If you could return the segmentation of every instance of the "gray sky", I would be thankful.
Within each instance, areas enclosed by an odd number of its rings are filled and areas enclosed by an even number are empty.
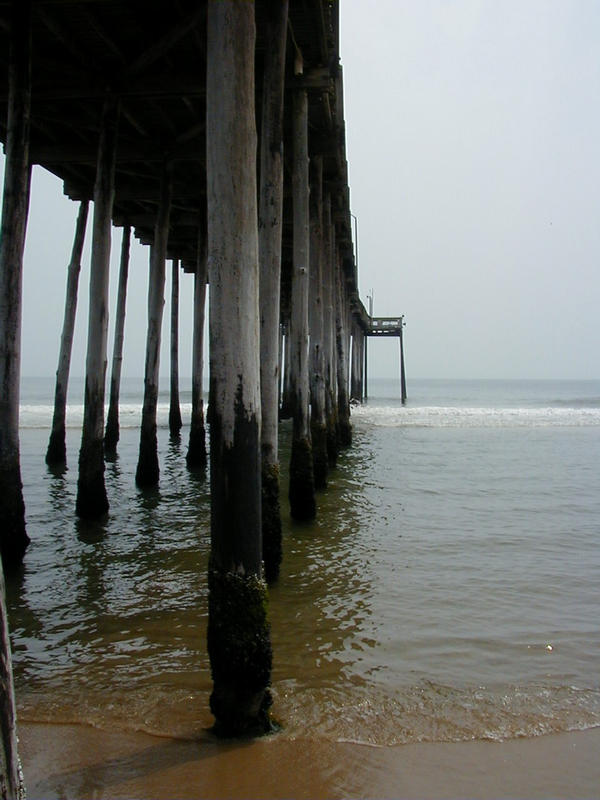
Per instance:
[[[600,2],[589,0],[341,0],[341,20],[348,154],[352,210],[358,216],[360,289],[363,302],[373,288],[375,315],[405,314],[407,368],[409,377],[600,378],[597,311],[600,304]],[[63,196],[60,181],[35,168],[25,264],[22,369],[23,375],[49,375],[55,372],[63,310],[65,279],[77,207]],[[127,314],[124,373],[143,374],[148,256],[146,248],[133,248]],[[89,253],[87,240],[82,272],[72,375],[84,374]],[[398,375],[397,340],[370,342],[370,373],[377,376]],[[181,374],[189,376],[192,278],[182,277]],[[113,231],[113,308],[121,231]],[[168,280],[163,337],[168,346]],[[168,371],[167,348],[163,349],[161,373]]]
[[[372,3],[342,0],[341,16],[348,154],[352,209],[358,218],[360,288],[363,300],[372,287],[376,315],[406,314],[406,368],[410,377],[557,377],[600,378],[599,322],[600,286],[600,4],[595,0],[378,0]],[[370,344],[374,372],[388,369],[376,352],[385,350],[388,363],[396,356],[395,340]]]

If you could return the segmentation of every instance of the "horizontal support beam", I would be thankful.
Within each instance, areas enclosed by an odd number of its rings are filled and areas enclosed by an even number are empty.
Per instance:
[[[204,164],[205,155],[203,143],[189,141],[162,148],[158,147],[152,142],[119,143],[117,149],[117,164],[143,162],[161,163],[165,160],[174,161],[197,161]],[[66,142],[57,144],[38,144],[32,142],[30,148],[30,158],[33,164],[82,164],[95,165],[97,157],[97,146]]]

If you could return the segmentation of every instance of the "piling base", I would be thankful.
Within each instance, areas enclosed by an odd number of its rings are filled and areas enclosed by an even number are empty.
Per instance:
[[[45,459],[45,463],[49,465],[57,465],[66,464],[66,435],[65,428],[63,427],[59,430],[52,430],[50,437]]]
[[[325,489],[327,486],[327,477],[329,468],[329,464],[327,442],[327,428],[325,424],[318,425],[313,423],[311,430],[313,465],[314,483],[315,489]]]
[[[142,434],[140,442],[139,456],[135,479],[136,485],[140,488],[150,488],[158,486],[159,480],[159,473],[158,448],[156,430],[150,434]]]
[[[109,507],[104,480],[104,465],[103,442],[99,440],[88,444],[82,444],[79,457],[79,474],[77,490],[76,514],[83,519],[98,519],[108,512]]]
[[[2,500],[2,505],[0,517],[0,552],[5,571],[9,570],[20,565],[30,540],[26,532],[25,519],[25,508],[23,499],[21,478],[19,473],[12,470],[1,469],[0,474],[0,496]]]
[[[206,434],[204,424],[192,424],[190,431],[189,445],[186,457],[186,464],[189,470],[205,470],[207,465],[206,440]]]
[[[275,582],[279,576],[280,567],[282,559],[282,531],[280,502],[279,498],[280,490],[279,464],[266,464],[263,459],[262,474],[262,527],[263,557],[265,576],[266,580],[269,584]]]
[[[116,449],[119,440],[120,434],[118,418],[112,415],[110,409],[108,413],[104,439],[104,449],[110,453],[113,453]]]
[[[340,447],[345,448],[349,447],[352,443],[352,428],[349,417],[345,417],[340,416],[339,420],[338,431]]]
[[[169,417],[169,426],[170,436],[173,438],[177,438],[183,425],[180,410],[178,405],[170,408]]]
[[[213,684],[210,707],[215,719],[214,733],[223,737],[253,736],[268,733],[273,728],[269,712],[272,700],[269,689],[272,661],[272,652],[270,640],[270,628],[267,617],[268,596],[266,583],[256,575],[244,576],[209,567],[209,617],[207,638]]]
[[[290,467],[289,492],[290,512],[293,519],[301,521],[314,519],[316,515],[316,510],[312,456],[312,450],[310,442],[306,439],[298,439],[294,438],[292,442],[292,449]]]
[[[336,466],[339,449],[338,432],[337,420],[333,414],[329,416],[326,427],[326,439],[327,453],[329,466],[333,468]]]

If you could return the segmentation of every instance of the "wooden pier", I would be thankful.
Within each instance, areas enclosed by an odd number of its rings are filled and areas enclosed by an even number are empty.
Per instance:
[[[402,320],[368,319],[359,297],[348,184],[337,0],[156,0],[0,0],[0,135],[6,154],[0,271],[0,547],[6,571],[22,562],[28,542],[20,475],[18,427],[22,259],[32,165],[41,165],[62,179],[66,196],[82,204],[65,317],[66,337],[60,376],[68,376],[70,318],[77,299],[76,276],[88,202],[93,201],[91,220],[92,251],[85,399],[76,510],[81,519],[94,519],[111,507],[104,481],[104,449],[117,447],[119,385],[130,230],[149,250],[148,323],[143,414],[136,481],[142,487],[159,484],[156,433],[156,408],[166,260],[192,277],[185,290],[194,293],[193,415],[187,461],[190,469],[203,469],[206,461],[202,376],[202,337],[206,284],[210,294],[210,449],[212,516],[208,645],[214,686],[211,704],[218,730],[228,734],[269,730],[271,650],[265,601],[268,581],[277,579],[282,551],[277,437],[282,353],[286,353],[287,396],[294,429],[289,500],[293,518],[307,520],[319,512],[314,488],[324,487],[339,448],[351,444],[350,395],[364,395],[367,336],[402,335]],[[104,410],[108,323],[108,268],[113,226],[124,228],[109,424],[105,430]],[[173,433],[178,434],[176,375],[172,373]],[[54,441],[51,458],[64,459],[64,442]]]

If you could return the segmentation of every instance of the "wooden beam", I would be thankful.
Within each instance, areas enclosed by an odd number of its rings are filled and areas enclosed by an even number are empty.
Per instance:
[[[141,54],[132,62],[127,71],[127,76],[133,76],[145,70],[159,59],[165,55],[186,35],[200,22],[206,13],[206,9],[204,3],[198,3],[195,10],[186,18],[166,32],[158,42]]]

